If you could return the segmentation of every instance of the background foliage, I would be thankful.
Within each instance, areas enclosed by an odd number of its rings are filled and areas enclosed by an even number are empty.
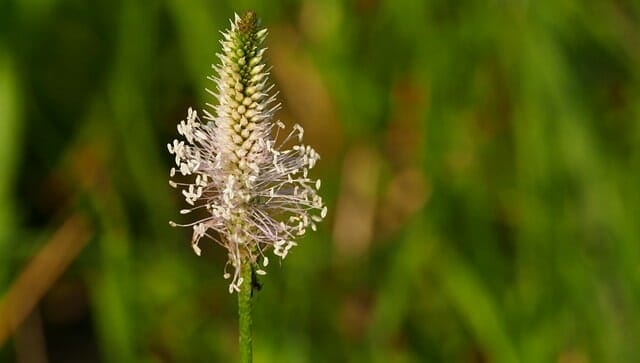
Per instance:
[[[413,0],[305,1],[97,0],[1,0],[0,5],[0,296],[14,295],[19,307],[38,301],[21,326],[0,347],[1,362],[228,362],[237,359],[236,305],[222,278],[225,253],[211,243],[198,259],[188,246],[190,231],[170,229],[167,220],[180,218],[181,199],[166,183],[171,159],[164,145],[176,136],[175,126],[190,104],[198,108],[210,101],[204,91],[222,30],[234,11],[254,8],[270,31],[268,56],[284,108],[278,115],[287,123],[299,122],[306,128],[305,138],[323,157],[315,173],[323,178],[323,193],[329,204],[329,217],[318,233],[307,235],[285,262],[272,265],[256,301],[255,361],[266,362],[631,362],[640,359],[640,81],[640,4],[634,0],[583,3],[578,1],[417,1]],[[53,247],[53,258],[67,255],[70,265],[31,264],[43,290],[16,282],[35,255],[58,240],[69,241],[66,248]]]

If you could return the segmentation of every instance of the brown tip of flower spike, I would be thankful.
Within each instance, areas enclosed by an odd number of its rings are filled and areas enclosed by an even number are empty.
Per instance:
[[[254,11],[249,10],[244,12],[241,17],[240,21],[238,23],[238,28],[241,33],[248,34],[252,34],[257,31],[258,23],[258,19]]]

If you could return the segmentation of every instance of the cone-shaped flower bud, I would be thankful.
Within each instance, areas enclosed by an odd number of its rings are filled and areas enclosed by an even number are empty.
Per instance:
[[[198,216],[194,222],[183,224],[170,222],[171,226],[193,227],[192,248],[200,256],[199,241],[205,236],[227,249],[229,259],[224,276],[231,279],[229,292],[238,291],[243,281],[239,274],[242,261],[252,263],[257,274],[263,274],[269,260],[267,256],[268,251],[283,259],[295,244],[295,239],[305,233],[308,228],[316,230],[316,224],[325,217],[327,210],[317,192],[320,187],[320,180],[310,178],[308,174],[320,157],[310,146],[302,144],[303,128],[297,124],[288,132],[283,131],[285,127],[281,122],[273,120],[274,113],[280,106],[276,102],[264,60],[266,29],[260,29],[254,12],[248,12],[230,22],[230,29],[223,33],[222,52],[217,55],[221,62],[213,68],[216,74],[208,78],[215,83],[215,90],[209,92],[217,98],[215,104],[207,104],[213,111],[204,110],[203,121],[194,110],[189,109],[186,120],[181,121],[176,129],[185,139],[168,144],[168,151],[175,156],[176,167],[169,172],[173,179],[177,173],[182,174],[181,182],[169,181],[172,187],[180,189],[190,208],[181,210],[181,214],[192,214]]]

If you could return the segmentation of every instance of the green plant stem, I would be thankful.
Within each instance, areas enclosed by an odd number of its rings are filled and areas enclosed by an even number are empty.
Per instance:
[[[241,267],[241,276],[243,280],[238,293],[239,323],[239,333],[240,361],[242,363],[252,363],[252,278],[252,269],[250,261],[243,261]]]

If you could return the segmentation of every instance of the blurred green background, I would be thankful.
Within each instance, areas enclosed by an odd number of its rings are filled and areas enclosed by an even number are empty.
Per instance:
[[[226,253],[210,242],[199,259],[189,247],[190,231],[169,228],[167,220],[181,220],[182,199],[167,183],[172,160],[165,145],[177,136],[175,127],[190,105],[198,109],[211,100],[204,91],[221,34],[233,12],[253,8],[270,30],[267,55],[284,109],[277,115],[287,124],[298,122],[306,128],[305,139],[323,155],[313,175],[321,177],[330,213],[318,232],[306,235],[283,263],[272,263],[255,302],[255,362],[640,362],[640,4],[636,1],[427,1],[405,0],[312,1],[98,0],[0,0],[0,297],[0,362],[232,362],[237,360],[236,295],[229,295],[222,274]]]

